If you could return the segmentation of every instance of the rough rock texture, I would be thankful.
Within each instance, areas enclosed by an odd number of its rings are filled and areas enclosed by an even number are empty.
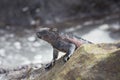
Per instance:
[[[35,80],[120,80],[120,43],[116,43],[112,44],[91,44],[93,45],[86,44],[77,49],[73,55],[67,63],[65,63],[61,60],[64,58],[62,58],[57,61],[55,66],[50,70],[36,78]]]

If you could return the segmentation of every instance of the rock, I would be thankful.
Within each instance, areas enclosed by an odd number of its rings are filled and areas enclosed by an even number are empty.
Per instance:
[[[63,57],[58,60],[53,68],[49,70],[35,79],[36,80],[120,80],[120,45],[119,47],[120,43],[118,42],[119,43],[103,44],[87,44],[83,45],[77,49],[70,59],[65,64],[63,61]]]

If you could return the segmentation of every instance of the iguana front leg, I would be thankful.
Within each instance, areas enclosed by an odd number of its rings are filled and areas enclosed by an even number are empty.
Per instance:
[[[75,44],[70,43],[70,45],[68,47],[68,52],[67,50],[65,57],[64,55],[64,60],[65,62],[68,61],[71,56],[74,52],[76,48]]]
[[[76,48],[75,44],[70,43],[69,46],[68,44],[66,49],[68,49],[66,52],[66,54],[63,59],[64,59],[64,60],[66,63],[74,52]],[[58,51],[59,50],[55,49],[53,51],[53,60],[51,61],[52,62],[46,65],[46,69],[50,69],[53,65],[54,66],[56,60],[58,56]]]
[[[54,48],[53,51],[53,58],[51,62],[52,63],[47,64],[45,69],[50,69],[53,65],[54,67],[55,62],[58,57],[58,50]]]

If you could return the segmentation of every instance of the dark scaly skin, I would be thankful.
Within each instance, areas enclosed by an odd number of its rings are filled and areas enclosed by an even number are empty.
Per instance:
[[[91,44],[91,42],[85,40],[79,37],[74,36],[66,34],[60,33],[57,31],[53,29],[47,28],[43,28],[43,30],[41,30],[36,33],[37,37],[48,42],[49,43],[53,46],[53,59],[51,63],[47,65],[46,69],[47,69],[51,68],[54,64],[58,56],[58,52],[61,51],[66,53],[64,56],[64,61],[66,62],[77,48],[83,44]]]

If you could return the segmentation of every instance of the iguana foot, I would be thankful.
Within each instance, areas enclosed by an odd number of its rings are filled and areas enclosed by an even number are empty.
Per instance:
[[[64,56],[64,59],[63,57],[64,62],[67,62],[68,61],[70,57],[68,56]]]
[[[50,69],[54,66],[55,62],[56,61],[52,61],[51,63],[46,64],[45,69],[48,70]]]

